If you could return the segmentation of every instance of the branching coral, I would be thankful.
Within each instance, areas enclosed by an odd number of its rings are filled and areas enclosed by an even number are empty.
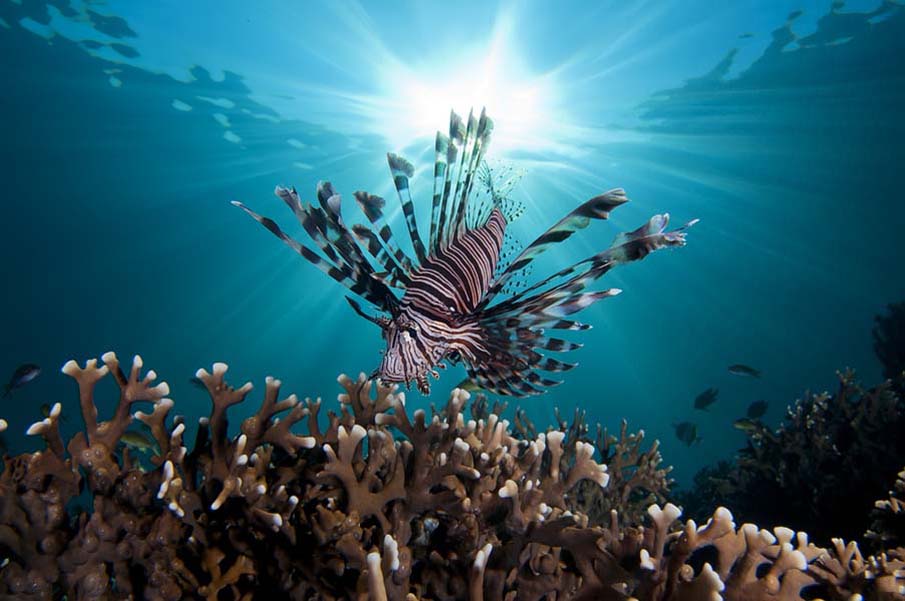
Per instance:
[[[594,486],[587,481],[580,482],[573,493],[564,499],[570,510],[588,515],[589,523],[596,525],[609,523],[612,511],[616,511],[625,524],[639,523],[647,507],[654,503],[665,503],[672,480],[668,477],[672,468],[662,466],[662,457],[659,451],[659,441],[655,441],[644,450],[645,431],[630,433],[626,420],[621,423],[618,437],[614,436],[598,423],[593,438],[586,417],[586,411],[576,410],[570,423],[562,418],[558,409],[554,409],[558,430],[565,433],[566,449],[561,460],[570,461],[579,443],[593,445],[608,467],[609,487]],[[536,428],[523,410],[517,410],[515,416],[515,429],[518,437],[530,439],[537,437]],[[491,412],[499,414],[505,409],[505,405],[495,404]],[[479,409],[486,411],[486,399]]]
[[[800,599],[806,587],[819,587],[828,598],[889,598],[901,592],[903,565],[900,551],[864,559],[854,545],[835,544],[825,549],[808,544],[806,536],[779,528],[772,535],[749,524],[737,530],[728,511],[720,508],[704,526],[678,524],[679,508],[650,504],[642,521],[610,509],[605,525],[593,525],[575,500],[582,487],[631,489],[637,474],[658,474],[656,448],[641,452],[641,435],[597,436],[611,467],[594,460],[595,444],[580,439],[581,423],[524,438],[515,435],[497,406],[478,419],[464,418],[469,393],[457,388],[433,416],[405,409],[405,394],[365,379],[341,377],[340,412],[328,412],[325,429],[318,422],[321,402],[280,396],[281,382],[267,378],[261,407],[231,435],[226,413],[252,393],[251,383],[234,389],[225,379],[226,364],[197,372],[213,401],[209,417],[201,418],[191,451],[184,444],[185,422],[168,418],[173,404],[164,385],[152,386],[153,371],[142,377],[138,356],[127,377],[109,352],[102,368],[90,360],[83,369],[68,362],[63,371],[77,380],[86,429],[64,445],[58,430],[59,406],[29,431],[46,439],[47,450],[9,459],[0,479],[0,549],[6,561],[0,569],[0,595],[29,599],[307,599],[414,600],[615,599],[664,600],[717,599]],[[153,402],[153,411],[134,415],[149,427],[162,452],[152,471],[144,471],[127,455],[113,452],[131,417],[134,403]],[[98,424],[94,398],[97,383],[112,372],[121,396],[112,420]],[[95,499],[92,512],[69,517],[65,507],[85,483]],[[306,421],[309,434],[297,434],[290,428]]]
[[[898,473],[893,490],[889,491],[887,498],[881,499],[875,502],[874,520],[866,534],[867,538],[877,541],[881,547],[905,546],[905,467]]]

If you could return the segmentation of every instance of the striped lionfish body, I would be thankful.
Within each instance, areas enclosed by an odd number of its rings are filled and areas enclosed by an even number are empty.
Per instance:
[[[587,286],[618,264],[640,259],[656,249],[684,244],[686,226],[667,232],[668,215],[656,215],[637,230],[620,234],[609,248],[516,292],[508,292],[508,284],[543,252],[588,225],[592,219],[606,219],[612,209],[628,201],[623,190],[618,188],[584,202],[536,239],[508,264],[500,264],[506,227],[515,215],[511,201],[494,189],[491,177],[483,178],[491,198],[479,204],[473,197],[493,123],[483,112],[478,119],[451,114],[449,134],[437,133],[435,148],[434,188],[429,235],[426,246],[417,226],[409,185],[414,172],[412,165],[394,153],[387,156],[415,256],[411,257],[398,246],[384,214],[385,199],[362,191],[353,195],[371,225],[346,225],[341,214],[341,198],[327,181],[317,185],[318,206],[302,204],[295,190],[277,187],[276,194],[290,207],[318,250],[307,247],[285,234],[275,222],[233,202],[306,259],[384,315],[370,316],[353,296],[346,296],[356,313],[380,326],[387,345],[382,361],[373,374],[385,382],[414,383],[424,395],[430,391],[428,376],[440,377],[437,370],[447,363],[463,362],[472,381],[480,388],[503,395],[522,396],[543,393],[547,387],[560,383],[547,374],[565,371],[576,366],[548,356],[544,353],[573,351],[582,345],[548,335],[546,330],[583,330],[591,327],[571,319],[571,315],[603,298],[617,294],[620,290],[585,291]]]

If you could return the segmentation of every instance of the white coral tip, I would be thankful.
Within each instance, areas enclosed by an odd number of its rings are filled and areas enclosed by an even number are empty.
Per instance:
[[[594,481],[602,488],[606,488],[608,485],[611,476],[607,473],[607,467],[605,464],[601,464],[596,474],[594,474]]]
[[[238,457],[236,462],[238,466],[245,466],[248,462],[249,457],[245,454],[240,454]]]
[[[160,406],[168,410],[174,406],[174,401],[169,398],[162,398],[156,403]]]
[[[547,434],[547,440],[556,445],[560,445],[565,437],[565,433],[561,431],[552,431]],[[577,444],[583,444],[580,440]]]
[[[8,422],[4,419],[0,419],[0,432],[5,431],[8,427]]]
[[[136,354],[133,358],[133,367],[139,369],[141,369],[143,365],[143,361],[140,355]]]
[[[26,434],[30,436],[38,435],[44,432],[46,428],[50,425],[50,420],[46,418],[45,419],[34,423],[27,429]]]
[[[204,377],[209,375],[209,373],[203,368],[199,368],[195,373],[195,377],[199,379],[203,379]]]
[[[490,543],[486,543],[484,547],[477,552],[474,562],[474,567],[480,571],[484,570],[488,561],[492,551],[492,547]]]
[[[503,487],[499,490],[498,494],[500,498],[510,498],[516,496],[518,492],[518,485],[511,479],[506,481]]]
[[[109,351],[102,354],[101,359],[105,364],[117,361],[117,358],[115,352]]]
[[[225,373],[229,369],[228,365],[224,362],[216,362],[212,364],[213,376],[219,376]]]
[[[156,379],[157,375],[156,371],[152,370],[149,370],[145,376],[148,381],[152,381]]]
[[[734,518],[732,514],[726,507],[721,506],[716,509],[714,513],[714,517],[718,519],[730,522],[734,522]]]
[[[78,364],[75,360],[71,359],[62,366],[61,371],[63,373],[70,376],[73,376],[78,373],[79,369]]]
[[[781,526],[776,526],[773,530],[776,537],[780,544],[789,542],[793,539],[795,535],[795,531],[787,527]]]
[[[725,585],[717,573],[711,567],[710,563],[705,563],[701,572],[700,576],[706,579],[714,590],[718,591],[722,591],[725,589]]]
[[[167,382],[162,382],[153,388],[156,392],[162,396],[166,396],[166,395],[170,394],[170,388]]]
[[[262,483],[257,485],[255,490],[259,495],[263,495],[266,493],[267,489],[266,485]]]
[[[50,411],[49,416],[53,418],[55,418],[59,416],[62,408],[61,403],[57,402],[53,406]]]
[[[391,535],[387,534],[384,538],[384,552],[390,559],[390,569],[393,571],[397,571],[400,566],[398,550],[398,543]]]
[[[643,569],[654,571],[656,567],[652,561],[649,553],[647,549],[641,549],[640,554],[640,567]]]
[[[376,575],[381,574],[380,565],[381,560],[380,555],[377,551],[373,551],[368,554],[366,558],[369,571],[370,571]]]

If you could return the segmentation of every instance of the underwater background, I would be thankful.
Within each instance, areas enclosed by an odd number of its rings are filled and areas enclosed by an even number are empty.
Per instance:
[[[377,329],[351,312],[344,291],[228,204],[235,199],[289,222],[272,192],[276,184],[293,185],[309,200],[319,180],[328,180],[347,197],[360,188],[386,197],[393,190],[384,153],[400,152],[420,168],[431,166],[434,131],[445,127],[449,110],[484,106],[497,123],[488,156],[526,170],[514,193],[527,207],[511,231],[526,244],[579,203],[612,187],[623,187],[633,201],[546,254],[535,269],[541,275],[590,255],[657,212],[669,212],[677,224],[699,218],[685,246],[611,272],[597,285],[625,290],[579,314],[594,329],[571,338],[585,344],[564,383],[542,396],[517,401],[541,428],[552,421],[554,405],[567,417],[575,407],[612,429],[623,419],[660,441],[677,482],[687,485],[698,468],[732,454],[746,439],[731,423],[756,399],[770,402],[764,421],[774,425],[803,391],[834,388],[835,370],[851,366],[867,384],[882,380],[870,337],[874,315],[905,296],[900,235],[905,221],[902,199],[905,9],[894,2],[682,2],[456,3],[454,14],[447,4],[410,2],[346,3],[85,2],[0,1],[0,123],[4,184],[0,274],[5,286],[0,371],[31,361],[43,367],[42,375],[1,402],[9,452],[35,450],[41,442],[23,435],[44,403],[62,402],[64,414],[77,412],[75,388],[58,367],[115,349],[122,358],[138,352],[169,382],[180,414],[205,415],[210,400],[189,382],[196,368],[225,360],[233,383],[274,375],[299,396],[334,398],[337,374],[374,370],[384,344]],[[442,401],[465,374],[461,367],[446,371],[429,399],[410,392],[415,407]],[[433,178],[420,170],[413,182],[416,205],[426,212]],[[676,438],[674,423],[694,421],[701,441],[688,447]],[[713,386],[719,398],[706,412],[693,409],[694,397]],[[761,378],[739,377],[726,370],[738,362],[761,370]],[[99,403],[102,414],[116,402],[112,394]]]

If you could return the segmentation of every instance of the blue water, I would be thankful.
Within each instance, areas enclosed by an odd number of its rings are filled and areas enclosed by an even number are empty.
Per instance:
[[[582,364],[548,395],[519,401],[540,426],[551,423],[554,404],[568,416],[576,406],[612,429],[624,418],[659,440],[677,479],[686,483],[698,468],[730,453],[745,441],[730,425],[754,399],[769,400],[768,422],[778,424],[787,405],[805,391],[832,388],[836,369],[853,366],[867,384],[881,379],[869,336],[873,315],[905,297],[902,258],[905,73],[905,8],[873,1],[675,2],[455,3],[342,3],[233,3],[0,1],[0,124],[4,183],[0,275],[5,285],[0,372],[28,361],[42,365],[45,373],[0,406],[12,452],[37,448],[23,433],[45,403],[61,401],[71,430],[79,424],[76,386],[58,368],[70,357],[83,361],[114,349],[125,362],[136,352],[170,384],[179,413],[206,415],[209,401],[188,382],[196,368],[226,360],[233,384],[278,375],[298,395],[335,399],[337,374],[374,370],[383,344],[375,327],[351,313],[342,289],[228,204],[236,198],[289,226],[293,218],[271,193],[276,184],[295,185],[309,201],[318,180],[328,179],[348,197],[359,188],[390,197],[392,186],[383,153],[401,151],[420,167],[430,167],[433,131],[444,126],[449,109],[485,105],[497,124],[489,155],[527,170],[515,193],[528,207],[512,232],[527,243],[578,203],[611,187],[623,186],[634,201],[538,261],[536,277],[607,247],[617,232],[637,227],[654,213],[669,211],[677,223],[700,217],[686,246],[612,272],[599,285],[625,290],[580,315],[596,328],[577,337],[586,347],[572,356]],[[703,441],[689,449],[675,439],[673,422],[695,420]],[[426,224],[431,177],[420,170],[413,191]],[[691,410],[694,396],[712,385],[721,395],[709,413]],[[465,375],[459,366],[433,385],[435,403]],[[726,366],[746,363],[764,371],[760,380],[730,375]],[[101,416],[115,403],[110,382],[101,393]],[[408,402],[428,405],[415,391]]]

